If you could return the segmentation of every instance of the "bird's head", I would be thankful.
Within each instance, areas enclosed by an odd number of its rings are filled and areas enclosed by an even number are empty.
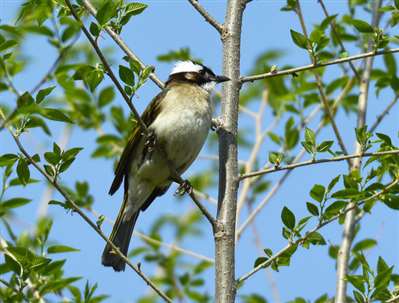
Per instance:
[[[168,79],[167,84],[174,80],[179,81],[187,82],[196,84],[208,91],[210,91],[214,88],[217,83],[220,83],[231,80],[227,77],[222,75],[218,76],[209,68],[199,63],[191,61],[179,61],[174,67],[171,72]]]

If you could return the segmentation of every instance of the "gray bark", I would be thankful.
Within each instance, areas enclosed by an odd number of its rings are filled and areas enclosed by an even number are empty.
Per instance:
[[[235,235],[238,181],[237,140],[237,131],[239,104],[240,80],[240,50],[241,34],[242,16],[245,5],[245,1],[239,0],[230,0],[227,5],[225,21],[222,37],[223,47],[223,69],[224,75],[228,76],[231,80],[224,85],[222,93],[222,126],[219,132],[219,195],[217,219],[218,221],[215,232],[216,292],[215,297],[215,301],[219,303],[234,302],[236,294],[235,269]]]

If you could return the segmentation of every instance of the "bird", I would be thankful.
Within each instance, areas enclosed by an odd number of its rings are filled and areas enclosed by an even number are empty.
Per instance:
[[[216,84],[231,80],[227,76],[217,75],[209,68],[198,62],[187,60],[177,62],[170,73],[164,88],[148,105],[141,117],[156,144],[152,147],[148,138],[139,127],[134,128],[123,151],[115,170],[115,176],[109,191],[110,196],[114,194],[123,183],[124,191],[123,201],[109,239],[126,257],[135,224],[140,213],[146,210],[155,199],[166,192],[174,180],[172,176],[180,175],[185,172],[197,157],[205,142],[209,131],[212,125],[213,105],[211,94]],[[126,265],[124,261],[107,242],[102,255],[102,265],[111,267],[116,271],[124,271]],[[162,150],[156,147],[161,146]]]

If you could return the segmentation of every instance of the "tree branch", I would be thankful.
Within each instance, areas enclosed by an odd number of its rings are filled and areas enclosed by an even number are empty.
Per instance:
[[[172,300],[150,280],[137,266],[133,265],[130,261],[119,249],[113,242],[109,240],[106,236],[97,226],[79,207],[59,185],[56,181],[45,172],[32,158],[24,148],[18,138],[10,128],[9,131],[13,138],[20,151],[25,157],[30,164],[38,170],[41,175],[45,177],[50,184],[60,193],[71,206],[76,213],[86,221],[97,234],[111,246],[113,251],[120,257],[122,258],[127,265],[131,268],[166,302],[172,302]]]
[[[161,246],[165,247],[171,250],[177,251],[200,260],[206,261],[212,263],[214,263],[214,259],[208,257],[187,249],[181,247],[175,244],[165,243],[167,242],[160,241],[157,239],[150,237],[149,236],[137,231],[133,231],[133,235],[139,238],[144,241]],[[89,211],[97,218],[101,217],[99,213],[93,209],[89,209]],[[112,220],[102,215],[105,219],[104,220],[110,224],[114,225],[112,224],[116,223]]]
[[[217,218],[218,222],[214,235],[215,239],[216,287],[215,301],[218,303],[230,303],[235,301],[236,294],[235,271],[235,236],[238,182],[237,136],[238,130],[239,94],[241,85],[239,80],[240,72],[240,50],[241,40],[242,18],[246,3],[241,0],[231,0],[227,2],[227,7],[225,17],[225,33],[221,35],[223,46],[223,74],[232,80],[223,84],[222,97],[222,117],[223,125],[218,133],[219,135],[219,193]]]
[[[138,62],[141,68],[144,69],[146,66],[133,52],[119,35],[113,31],[111,27],[107,26],[106,25],[105,29],[108,34],[125,53],[129,58],[133,60]],[[89,0],[82,0],[82,3],[91,15],[95,17],[97,13],[96,9],[94,7]],[[149,75],[149,76],[152,81],[160,88],[162,89],[164,87],[164,83],[158,78],[154,72]]]
[[[96,42],[92,37],[90,33],[85,26],[75,11],[69,0],[64,0],[70,10],[72,14],[75,19],[79,24],[82,30],[97,54],[105,68],[108,75],[111,79],[114,84],[133,113],[143,133],[147,136],[151,135],[148,129],[146,124],[144,122],[120,83],[113,72],[108,62]],[[189,194],[193,201],[200,209],[211,224],[214,229],[216,222],[212,216],[196,197],[193,191],[190,191]],[[167,161],[171,172],[174,174],[173,179],[181,185],[184,181],[177,173],[171,162],[169,160]],[[165,159],[168,159],[164,150],[162,146],[161,146],[156,142],[156,146],[161,153],[165,156]]]
[[[365,58],[378,56],[386,54],[390,54],[399,52],[399,48],[392,48],[394,49],[371,51],[351,56],[345,58],[341,58],[325,62],[319,62],[315,64],[311,64],[299,67],[278,71],[269,72],[256,75],[244,76],[240,78],[240,82],[243,83],[248,82],[281,76],[289,75],[293,75],[297,73],[309,70],[312,70],[332,65],[340,64],[356,60],[364,59]]]
[[[310,160],[291,164],[283,166],[279,166],[271,168],[244,174],[240,175],[240,180],[270,173],[287,170],[291,170],[300,167],[319,164],[324,163],[336,162],[351,159],[366,157],[380,157],[388,155],[394,155],[399,154],[399,150],[391,150],[389,151],[376,152],[372,153],[372,152],[356,154],[340,156],[336,157],[322,159],[316,160]]]
[[[385,117],[385,116],[389,114],[389,112],[399,99],[399,95],[397,94],[394,98],[383,111],[382,113],[377,116],[376,120],[373,124],[368,131],[371,133],[373,133]]]
[[[188,0],[191,5],[203,16],[206,21],[210,24],[222,35],[223,33],[224,28],[222,24],[221,24],[213,18],[199,2],[198,0]]]
[[[242,283],[253,275],[260,270],[270,265],[278,258],[295,245],[299,245],[306,241],[309,236],[323,227],[338,219],[343,215],[369,201],[373,200],[377,198],[388,191],[397,184],[399,183],[399,177],[387,185],[384,189],[377,193],[367,198],[362,201],[356,203],[352,206],[343,210],[338,214],[327,220],[321,222],[314,228],[311,231],[307,232],[305,236],[300,238],[295,241],[288,244],[282,249],[274,255],[266,260],[266,261],[260,264],[247,273],[240,277],[237,281],[237,283]]]

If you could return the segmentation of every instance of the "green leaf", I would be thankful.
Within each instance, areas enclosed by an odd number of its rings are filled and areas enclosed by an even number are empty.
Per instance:
[[[387,71],[390,76],[396,76],[397,72],[397,66],[395,58],[395,56],[391,53],[387,54],[384,54],[383,59],[384,59],[384,63],[386,67]]]
[[[143,12],[148,6],[147,4],[135,2],[130,2],[132,3],[128,3],[125,8],[126,14],[138,15],[139,14]]]
[[[30,177],[30,173],[26,159],[20,158],[18,162],[17,169],[17,174],[19,179],[23,185],[26,185],[29,181]]]
[[[0,167],[2,166],[6,166],[14,164],[18,159],[18,156],[14,154],[5,154],[1,156],[0,157]]]
[[[335,141],[325,141],[323,142],[317,146],[317,152],[325,152],[329,151],[334,142]]]
[[[104,25],[112,18],[116,15],[117,11],[117,6],[113,2],[108,0],[103,5],[97,12],[96,17],[97,21],[101,24],[99,25]]]
[[[315,200],[319,202],[322,202],[324,198],[325,192],[325,188],[324,186],[319,184],[315,184],[311,190],[310,192],[310,196]]]
[[[101,31],[100,27],[94,22],[91,22],[89,29],[91,34],[96,37],[98,37]]]
[[[399,210],[399,196],[395,195],[396,196],[391,195],[390,196],[386,198],[383,200],[384,204],[390,208],[395,210]]]
[[[365,292],[365,288],[364,283],[365,282],[363,276],[357,275],[347,275],[346,279],[357,289],[363,293]]]
[[[56,86],[52,86],[41,90],[37,93],[36,99],[36,103],[39,104],[43,101],[45,97],[49,95],[53,90],[55,87]]]
[[[367,250],[372,248],[377,245],[377,241],[373,239],[365,239],[361,241],[360,241],[354,245],[353,249],[353,252],[357,252]]]
[[[399,0],[394,0],[394,2],[396,9],[398,9],[399,11]]]
[[[317,216],[319,215],[319,211],[317,206],[309,202],[307,202],[306,205],[308,210],[312,215]]]
[[[44,155],[45,160],[49,163],[53,165],[56,165],[61,159],[61,157],[55,153],[51,152],[45,152]]]
[[[22,198],[13,198],[8,200],[7,200],[2,203],[1,206],[8,209],[11,208],[15,208],[23,206],[23,205],[28,204],[31,200],[32,199]]]
[[[17,45],[18,43],[17,41],[13,40],[8,40],[6,41],[1,44],[0,45],[0,52],[4,51]]]
[[[63,151],[62,158],[64,160],[68,160],[74,158],[82,149],[83,151],[83,148],[77,147],[76,148],[72,148],[64,152]]]
[[[274,152],[270,152],[269,155],[269,162],[276,165],[277,166],[281,163],[283,156],[283,154],[282,153]]]
[[[256,267],[265,262],[269,259],[265,257],[260,257],[256,259],[254,263],[254,267]]]
[[[73,123],[73,121],[64,113],[60,110],[59,109],[47,108],[43,108],[41,111],[41,115],[51,120],[64,122],[69,123]]]
[[[58,253],[75,252],[79,251],[81,250],[77,249],[67,246],[63,245],[54,245],[49,247],[48,246],[47,253],[50,254]]]
[[[362,303],[366,302],[366,299],[365,298],[359,291],[355,290],[354,289],[353,294],[357,303]]]
[[[114,88],[111,86],[105,87],[107,88],[102,89],[99,95],[98,103],[100,107],[103,107],[110,103],[111,103],[115,96]]]
[[[102,70],[97,69],[90,71],[87,75],[86,80],[85,78],[91,92],[93,92],[99,84],[100,84],[104,77],[104,74]]]
[[[325,240],[321,234],[317,232],[313,232],[307,236],[307,241],[314,245],[326,245],[326,241]]]
[[[377,267],[377,273],[381,273],[387,271],[389,268],[388,264],[385,261],[382,257],[381,257],[378,258]]]
[[[130,86],[133,86],[135,82],[134,78],[134,74],[130,68],[120,65],[119,66],[119,76],[121,80],[125,83]]]
[[[357,189],[353,188],[348,188],[346,189],[340,190],[332,194],[333,199],[334,198],[341,199],[349,199],[357,197],[360,194]]]
[[[330,218],[338,214],[341,210],[342,209],[346,207],[347,203],[348,202],[342,201],[335,201],[329,206],[325,209],[325,214],[327,218]]]
[[[374,287],[384,289],[388,287],[391,277],[392,272],[393,270],[393,266],[383,271],[378,272],[378,274],[375,279],[374,282]]]
[[[359,32],[364,33],[373,33],[374,31],[373,27],[366,22],[362,20],[358,19],[352,19],[351,22]]]
[[[335,186],[338,182],[340,178],[340,175],[336,176],[333,180],[332,179],[328,186],[327,191],[328,192],[330,192]]]
[[[137,15],[143,12],[148,6],[148,5],[141,3],[136,2],[132,2],[132,3],[127,4],[125,8],[125,12],[121,20],[121,24],[123,25],[127,24],[132,16]]]
[[[301,48],[306,49],[307,49],[307,41],[306,37],[302,34],[291,29],[290,31],[291,37],[294,43]]]
[[[305,142],[309,143],[313,148],[316,145],[315,134],[312,130],[306,127],[305,132]]]
[[[284,224],[287,228],[291,230],[294,229],[295,225],[295,220],[296,222],[295,216],[292,212],[291,210],[290,210],[286,207],[284,207],[281,214],[281,218]]]

